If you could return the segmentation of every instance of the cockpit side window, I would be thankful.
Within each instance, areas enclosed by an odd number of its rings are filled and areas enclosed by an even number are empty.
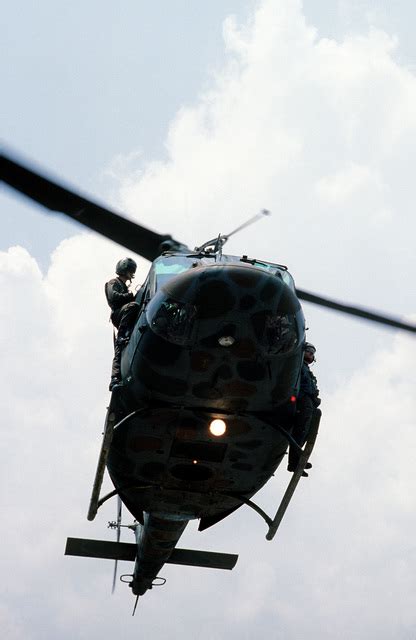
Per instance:
[[[288,271],[282,270],[277,270],[275,274],[279,274],[282,278],[286,285],[287,284],[291,289],[291,290],[295,291],[295,286],[294,281],[292,277]]]
[[[286,268],[281,267],[280,265],[256,260],[254,264],[257,267],[261,268],[278,277],[282,279],[285,284],[289,286],[292,291],[295,291],[295,286],[294,281],[291,275]]]

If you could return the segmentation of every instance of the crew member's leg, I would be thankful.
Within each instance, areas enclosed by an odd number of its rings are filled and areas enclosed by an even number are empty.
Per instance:
[[[301,448],[306,441],[308,436],[311,421],[314,410],[314,405],[311,398],[308,396],[304,396],[298,400],[298,409],[295,417],[293,430],[291,435]],[[300,456],[299,452],[291,445],[289,449],[288,470],[294,472],[297,468]],[[310,468],[311,466],[309,462],[305,468]]]
[[[130,336],[133,328],[138,316],[140,308],[136,302],[130,302],[122,307],[121,312],[120,318],[118,326],[118,336],[124,339],[127,339],[127,343]]]
[[[113,387],[121,382],[121,359],[122,353],[129,340],[134,325],[139,313],[140,308],[138,304],[134,302],[130,302],[121,308],[119,318],[117,335],[114,346],[114,356],[112,365],[110,386],[109,387],[110,391],[112,391]]]

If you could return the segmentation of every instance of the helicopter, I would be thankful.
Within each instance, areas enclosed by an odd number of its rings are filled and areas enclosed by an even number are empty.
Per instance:
[[[223,247],[233,233],[221,235],[193,249],[167,235],[162,235],[141,226],[81,196],[5,155],[0,158],[1,177],[8,185],[49,210],[62,213],[152,262],[149,273],[136,299],[140,309],[130,340],[124,349],[121,362],[122,383],[113,389],[105,423],[104,434],[87,517],[93,521],[101,504],[117,495],[117,520],[109,525],[117,531],[117,542],[67,538],[66,554],[115,559],[114,587],[118,560],[134,561],[133,574],[120,577],[128,583],[137,599],[165,579],[158,577],[165,562],[230,570],[236,565],[237,555],[176,548],[189,521],[198,520],[201,531],[218,523],[244,504],[254,509],[268,525],[267,539],[272,540],[310,457],[318,431],[320,412],[316,410],[306,445],[301,449],[299,463],[273,519],[251,500],[281,464],[289,445],[298,446],[290,434],[296,404],[305,340],[305,321],[300,301],[309,302],[378,323],[415,333],[416,326],[387,316],[325,298],[297,288],[286,266],[254,258],[224,254]],[[120,542],[122,503],[133,516],[134,544]],[[115,488],[109,495],[99,497],[106,467]]]

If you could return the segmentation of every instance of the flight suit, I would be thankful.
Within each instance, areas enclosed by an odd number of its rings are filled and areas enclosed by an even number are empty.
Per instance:
[[[291,437],[302,447],[308,438],[311,421],[315,410],[320,405],[319,391],[317,384],[317,380],[306,362],[302,363],[300,388],[296,406],[296,412]],[[295,471],[299,461],[300,456],[299,451],[292,446],[289,447],[288,471]]]
[[[110,389],[121,380],[121,372],[120,368],[122,351],[128,342],[131,332],[138,315],[140,307],[134,300],[135,296],[129,291],[127,286],[120,278],[116,277],[105,284],[105,294],[111,310],[110,318],[113,324],[118,330],[114,345],[114,356],[112,365],[111,376]]]

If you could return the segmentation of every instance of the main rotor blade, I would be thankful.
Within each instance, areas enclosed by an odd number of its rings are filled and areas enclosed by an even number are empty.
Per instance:
[[[299,299],[308,302],[354,316],[359,317],[372,322],[376,322],[384,325],[393,327],[411,332],[416,334],[416,326],[388,316],[365,309],[351,305],[344,304],[330,299],[322,297],[300,289],[296,289],[297,295]]]
[[[32,170],[7,156],[2,154],[0,158],[0,178],[11,187],[51,211],[62,213],[78,222],[151,261],[159,255],[165,247],[161,247],[162,243],[166,243],[166,247],[174,249],[184,246],[169,235],[161,235],[121,216],[81,196]]]

